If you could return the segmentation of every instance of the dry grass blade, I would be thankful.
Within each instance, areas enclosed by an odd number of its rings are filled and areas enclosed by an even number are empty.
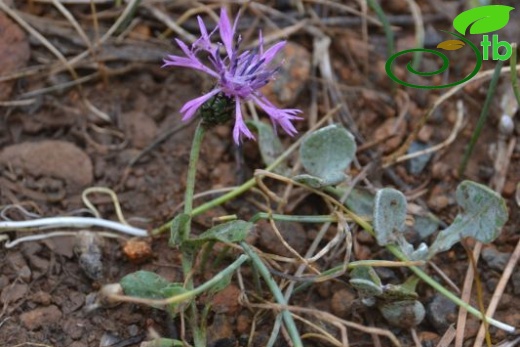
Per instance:
[[[180,37],[184,39],[184,41],[193,42],[198,38],[188,32],[178,25],[175,21],[171,19],[169,15],[163,12],[159,9],[151,5],[142,5],[150,11],[153,16],[165,25]]]
[[[505,268],[493,294],[491,301],[486,312],[486,315],[492,317],[498,305],[500,299],[513,272],[520,258],[520,240],[519,240]],[[474,345],[474,347],[481,347],[484,338],[485,330],[482,324],[478,332]]]
[[[92,50],[92,45],[90,40],[83,29],[81,27],[72,14],[67,9],[59,0],[52,0],[53,5],[57,8],[60,12],[71,24],[74,27],[78,34],[87,46]]]
[[[449,347],[454,339],[456,334],[456,330],[453,325],[450,325],[438,343],[436,347]]]
[[[457,321],[457,330],[454,347],[462,347],[464,340],[465,329],[467,316],[467,312],[462,306],[459,310]],[[466,302],[470,302],[469,301],[471,294],[474,276],[474,268],[469,264],[467,270],[462,291],[461,299]],[[479,259],[482,246],[481,242],[477,242],[473,250],[473,258],[476,264]]]

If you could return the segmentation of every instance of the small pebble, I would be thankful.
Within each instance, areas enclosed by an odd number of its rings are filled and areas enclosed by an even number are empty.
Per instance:
[[[369,234],[368,232],[363,231],[356,233],[356,238],[358,242],[368,245],[372,245],[376,242],[375,241],[374,237]]]
[[[128,326],[127,330],[130,336],[136,336],[139,332],[139,327],[137,325],[133,324]]]
[[[420,130],[417,137],[419,140],[425,143],[429,142],[430,141],[434,131],[434,129],[432,126],[428,125],[424,125]]]
[[[407,163],[407,167],[410,174],[415,175],[419,175],[424,169],[433,155],[432,153],[427,153],[429,154],[424,154],[414,158],[410,159]],[[411,144],[407,153],[410,154],[428,149],[430,146],[427,144],[422,143],[414,140]]]
[[[0,301],[5,304],[11,303],[12,304],[21,299],[28,293],[29,289],[28,285],[24,283],[14,283],[16,284],[6,286],[2,291],[0,297]]]
[[[248,334],[250,331],[252,320],[251,316],[247,311],[243,311],[238,315],[236,325],[236,329],[238,334]]]
[[[29,330],[35,330],[41,327],[48,326],[59,322],[62,316],[62,314],[58,307],[54,305],[49,305],[51,306],[38,308],[21,314],[20,319],[23,325]]]
[[[424,347],[433,347],[437,346],[437,345],[440,340],[440,336],[437,334],[433,332],[425,331],[423,331],[419,333],[419,339]]]
[[[51,304],[52,300],[52,296],[47,292],[42,291],[38,291],[31,296],[31,301],[33,301],[35,303],[40,304],[44,306],[48,306]]]
[[[354,301],[355,303],[356,295],[350,291],[346,289],[341,290],[334,293],[331,299],[331,305],[332,313],[341,318],[346,318],[351,312]]]
[[[450,202],[450,199],[445,195],[439,195],[437,196],[433,196],[428,200],[428,204],[433,210],[438,212],[442,210],[448,206]]]
[[[235,315],[240,307],[239,299],[241,292],[239,288],[235,284],[230,284],[225,288],[214,295],[212,299],[211,306],[211,310],[219,314],[224,313],[231,316]]]
[[[510,257],[511,257],[511,253],[506,253],[500,252],[493,247],[486,247],[482,252],[482,256],[483,260],[487,263],[489,267],[495,270],[502,272],[505,268]]]
[[[500,133],[501,133],[508,136],[512,134],[514,130],[515,127],[513,121],[511,117],[507,115],[502,115],[502,116],[499,123],[499,129]]]
[[[407,329],[412,328],[420,324],[423,320],[425,316],[425,308],[418,300],[407,300],[403,301],[386,302],[378,305],[378,308],[389,324],[398,327]]]
[[[512,197],[515,193],[517,184],[518,183],[512,180],[507,180],[503,188],[502,193],[504,197],[508,198]]]
[[[455,322],[457,313],[457,306],[453,302],[442,295],[437,293],[430,302],[426,305],[426,315],[428,320],[433,326],[439,334],[443,334],[449,326]]]
[[[441,180],[445,180],[448,175],[449,175],[451,168],[451,166],[445,163],[441,162],[435,162],[432,166],[432,176],[434,179]]]

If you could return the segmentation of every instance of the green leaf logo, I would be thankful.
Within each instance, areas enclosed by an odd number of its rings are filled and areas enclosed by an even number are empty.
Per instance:
[[[509,12],[515,8],[503,5],[488,5],[486,6],[477,7],[463,12],[456,17],[453,22],[453,25],[456,30],[463,35],[465,35],[468,28],[470,34],[483,34],[495,31],[501,29],[509,22]]]

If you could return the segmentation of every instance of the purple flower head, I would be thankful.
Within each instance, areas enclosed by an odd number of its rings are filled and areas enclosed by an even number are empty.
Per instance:
[[[302,110],[294,109],[281,109],[272,104],[259,90],[272,80],[278,69],[269,66],[276,55],[285,45],[285,41],[280,42],[264,51],[262,33],[259,34],[259,46],[255,49],[239,53],[238,49],[241,41],[240,35],[234,43],[236,24],[232,24],[225,9],[221,9],[219,22],[217,28],[209,33],[202,19],[198,17],[201,36],[189,47],[183,42],[177,39],[175,40],[185,56],[168,55],[164,60],[164,66],[182,66],[202,71],[217,79],[215,88],[207,94],[187,102],[180,111],[183,116],[183,121],[191,119],[199,108],[210,99],[220,93],[235,100],[235,123],[233,133],[234,140],[238,145],[242,134],[248,138],[254,139],[253,135],[244,122],[241,110],[241,103],[248,100],[253,100],[270,118],[275,128],[278,124],[288,134],[292,136],[297,133],[292,121],[302,118],[297,116]],[[222,42],[217,44],[210,41],[212,37],[218,28]],[[201,62],[197,55],[207,58],[208,64]],[[221,57],[219,50],[223,46],[226,53]]]

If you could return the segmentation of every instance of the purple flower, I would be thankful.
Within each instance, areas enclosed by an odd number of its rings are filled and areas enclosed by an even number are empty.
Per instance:
[[[264,51],[262,33],[259,34],[259,48],[238,53],[241,37],[234,43],[236,24],[232,24],[225,9],[221,9],[219,22],[217,28],[209,33],[202,19],[198,17],[201,36],[189,47],[183,42],[176,39],[177,44],[184,53],[185,57],[170,55],[165,58],[163,67],[168,66],[182,66],[202,71],[218,79],[215,88],[207,94],[187,102],[180,111],[183,116],[183,121],[191,119],[202,105],[216,95],[222,92],[227,97],[235,99],[235,123],[233,133],[234,140],[238,145],[242,134],[253,140],[255,138],[245,124],[241,110],[241,103],[248,100],[253,100],[270,118],[275,128],[278,124],[288,134],[292,136],[297,133],[292,121],[302,118],[297,116],[302,110],[294,109],[280,109],[273,104],[260,92],[261,88],[272,80],[278,69],[269,66],[275,56],[285,45],[285,41],[280,42]],[[215,44],[211,42],[211,38],[218,28],[222,43]],[[201,62],[197,55],[207,58],[208,64]],[[223,44],[226,53],[222,56],[218,52]]]

